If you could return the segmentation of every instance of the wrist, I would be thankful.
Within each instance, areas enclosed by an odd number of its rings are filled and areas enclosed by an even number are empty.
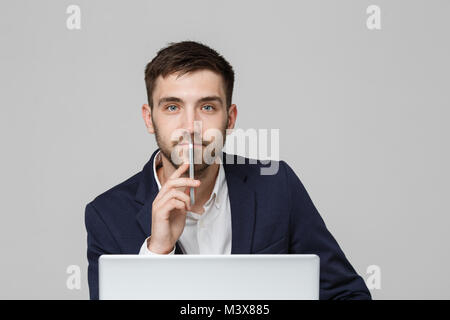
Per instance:
[[[147,249],[153,253],[160,254],[168,254],[173,251],[174,247],[173,245],[171,246],[162,246],[154,243],[154,240],[152,243],[151,238],[150,236],[147,240]]]

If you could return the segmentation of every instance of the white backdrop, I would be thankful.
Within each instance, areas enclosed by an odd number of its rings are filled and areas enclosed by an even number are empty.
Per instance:
[[[0,113],[1,147],[0,298],[88,299],[86,275],[86,232],[84,226],[84,206],[96,196],[142,169],[156,147],[155,138],[147,133],[139,109],[146,100],[143,69],[160,48],[173,41],[198,40],[219,51],[234,67],[236,74],[234,102],[238,108],[237,128],[280,129],[280,159],[287,161],[299,176],[330,230],[359,274],[368,279],[367,268],[375,264],[381,272],[381,288],[370,290],[374,299],[450,298],[449,201],[449,127],[450,23],[448,17],[450,1],[312,1],[72,1],[4,1],[0,3]],[[381,11],[381,30],[369,30],[366,25],[368,5],[377,4]],[[69,265],[80,266],[82,288],[70,290],[66,284]],[[80,29],[70,30],[67,26],[69,4],[80,7]]]

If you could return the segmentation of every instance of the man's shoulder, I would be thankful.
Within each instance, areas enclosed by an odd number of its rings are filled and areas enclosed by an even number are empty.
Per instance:
[[[278,212],[283,212],[285,206],[289,207],[292,205],[291,201],[294,200],[291,195],[294,189],[298,189],[299,185],[299,180],[293,169],[283,160],[262,160],[251,158],[237,156],[231,165],[228,161],[225,165],[231,171],[244,179],[246,187],[255,194],[258,200],[263,206],[273,208],[277,208]],[[228,186],[234,188],[236,184],[232,183]],[[305,194],[300,192],[301,197]]]
[[[135,196],[140,183],[143,172],[141,171],[123,181],[98,195],[85,206],[88,207],[92,207],[99,213],[107,211],[108,212],[114,212],[120,210],[120,208],[130,208],[130,203],[133,204],[135,203]]]
[[[246,157],[226,153],[224,163],[225,166],[242,173],[249,178],[257,182],[273,182],[280,181],[285,182],[289,175],[293,173],[293,171],[285,161],[281,160],[265,160]]]

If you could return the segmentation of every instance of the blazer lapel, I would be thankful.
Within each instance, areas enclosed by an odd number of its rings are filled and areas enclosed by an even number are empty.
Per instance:
[[[159,150],[158,148],[152,155],[149,161],[147,162],[142,171],[141,181],[140,182],[136,193],[135,200],[143,205],[143,206],[138,212],[136,216],[137,221],[147,238],[151,232],[151,214],[152,204],[155,198],[159,191],[153,171],[153,163],[156,155]]]
[[[247,173],[242,168],[246,165],[236,161],[239,156],[223,153],[223,161],[231,208],[232,230],[232,245],[231,254],[247,254],[251,253],[255,219],[255,194],[253,190],[251,190],[247,184]]]

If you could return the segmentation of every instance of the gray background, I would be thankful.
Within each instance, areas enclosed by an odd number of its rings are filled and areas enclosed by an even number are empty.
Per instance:
[[[449,1],[122,1],[8,1],[0,3],[0,64],[1,196],[0,247],[1,251],[0,298],[88,299],[86,275],[86,234],[84,226],[84,206],[97,195],[140,171],[156,147],[154,137],[146,133],[140,110],[147,97],[143,78],[145,64],[168,42],[188,39],[202,41],[222,53],[236,69],[235,102],[238,107],[237,128],[280,128],[280,159],[286,160],[298,174],[330,230],[359,274],[367,280],[366,268],[373,263],[381,268],[381,289],[370,291],[375,299],[450,299],[449,201],[449,106],[450,44]],[[371,3],[381,6],[382,31],[369,31],[366,27],[366,9]],[[70,264],[82,267],[82,290],[68,290],[66,269]],[[81,8],[81,30],[66,29],[66,7],[77,3]]]

